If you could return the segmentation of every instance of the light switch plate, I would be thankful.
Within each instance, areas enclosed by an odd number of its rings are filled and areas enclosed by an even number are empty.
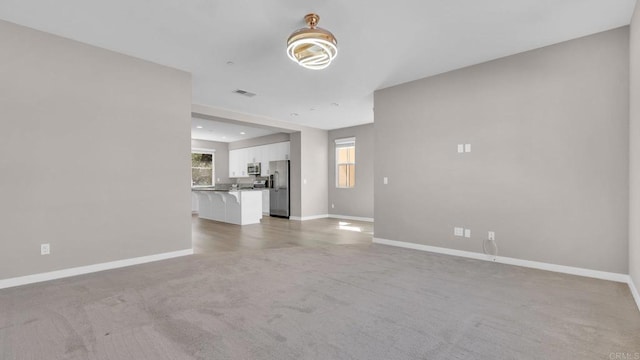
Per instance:
[[[464,229],[459,227],[454,227],[454,235],[457,236],[462,237],[464,233]]]
[[[464,145],[462,144],[458,144],[457,147],[457,152],[459,153],[463,153],[464,151]]]
[[[471,237],[471,230],[469,229],[464,229],[464,237],[469,238]]]
[[[383,184],[386,184],[384,185],[388,184],[388,177],[383,177]]]
[[[471,144],[465,144],[464,147],[464,152],[471,152]]]
[[[488,234],[488,240],[495,240],[495,232],[491,231],[489,231]]]

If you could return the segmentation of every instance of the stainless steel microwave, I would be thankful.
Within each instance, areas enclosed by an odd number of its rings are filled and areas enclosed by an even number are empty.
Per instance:
[[[259,163],[248,163],[247,168],[247,174],[250,175],[261,175],[261,164]]]

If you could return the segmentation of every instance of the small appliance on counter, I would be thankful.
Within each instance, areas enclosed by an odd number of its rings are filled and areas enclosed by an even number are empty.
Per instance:
[[[282,160],[278,161],[269,161],[269,173],[270,171],[269,185],[270,216],[289,218],[290,214],[290,200],[289,187],[290,179],[289,175],[290,165],[289,160]]]
[[[247,174],[250,175],[260,175],[261,173],[261,163],[257,162],[259,163],[248,163],[247,166]]]
[[[262,189],[267,188],[267,180],[255,180],[253,183],[253,188],[256,189]]]

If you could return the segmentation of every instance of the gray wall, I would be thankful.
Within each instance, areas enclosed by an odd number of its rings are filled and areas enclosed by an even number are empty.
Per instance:
[[[374,218],[374,208],[373,203],[374,193],[373,162],[374,148],[374,124],[363,125],[339,129],[329,131],[328,136],[328,192],[329,196],[328,201],[328,207],[330,214],[370,218]],[[340,188],[336,188],[336,184],[335,139],[354,137],[356,138],[356,172],[355,187],[347,189]]]
[[[190,159],[191,78],[187,73],[5,22],[0,20],[0,42],[2,49],[0,72],[0,209],[0,279],[173,251],[191,248]],[[51,255],[40,256],[40,243],[51,243]]]
[[[275,134],[267,135],[265,136],[232,142],[228,144],[229,150],[233,150],[243,148],[265,145],[282,142],[290,141],[290,134],[286,133],[277,133]]]
[[[328,149],[328,131],[309,128],[301,133],[301,166],[302,192],[301,213],[303,218],[317,216],[326,216],[328,213],[327,203],[328,193],[328,161],[327,157]]]
[[[640,4],[637,3],[631,24],[630,39],[630,212],[629,216],[630,222],[629,253],[629,272],[637,288],[640,288]]]
[[[302,217],[302,210],[301,206],[302,202],[302,189],[301,185],[302,183],[301,179],[302,175],[301,159],[301,143],[302,139],[301,132],[296,132],[291,134],[290,139],[290,215],[296,217]]]
[[[203,140],[191,139],[191,145],[192,149],[204,149],[215,150],[214,161],[214,171],[216,179],[216,183],[229,183],[234,182],[229,179],[229,144],[227,143]]]
[[[629,29],[625,27],[382,90],[375,93],[375,237],[482,253],[482,243],[490,229],[495,231],[501,256],[621,273],[628,272],[628,209]],[[472,239],[453,237],[454,225],[472,229]],[[455,146],[460,143],[471,143],[472,153],[458,154]],[[382,185],[383,176],[389,176],[389,185]]]

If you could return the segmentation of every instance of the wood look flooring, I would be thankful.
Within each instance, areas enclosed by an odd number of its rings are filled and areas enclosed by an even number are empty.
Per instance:
[[[260,224],[244,225],[243,226],[203,219],[193,214],[192,221],[192,237],[194,252],[199,254],[232,251],[281,248],[304,246],[309,247],[339,244],[371,244],[373,235],[373,223],[329,218],[304,221],[290,220],[267,216],[263,216]]]

